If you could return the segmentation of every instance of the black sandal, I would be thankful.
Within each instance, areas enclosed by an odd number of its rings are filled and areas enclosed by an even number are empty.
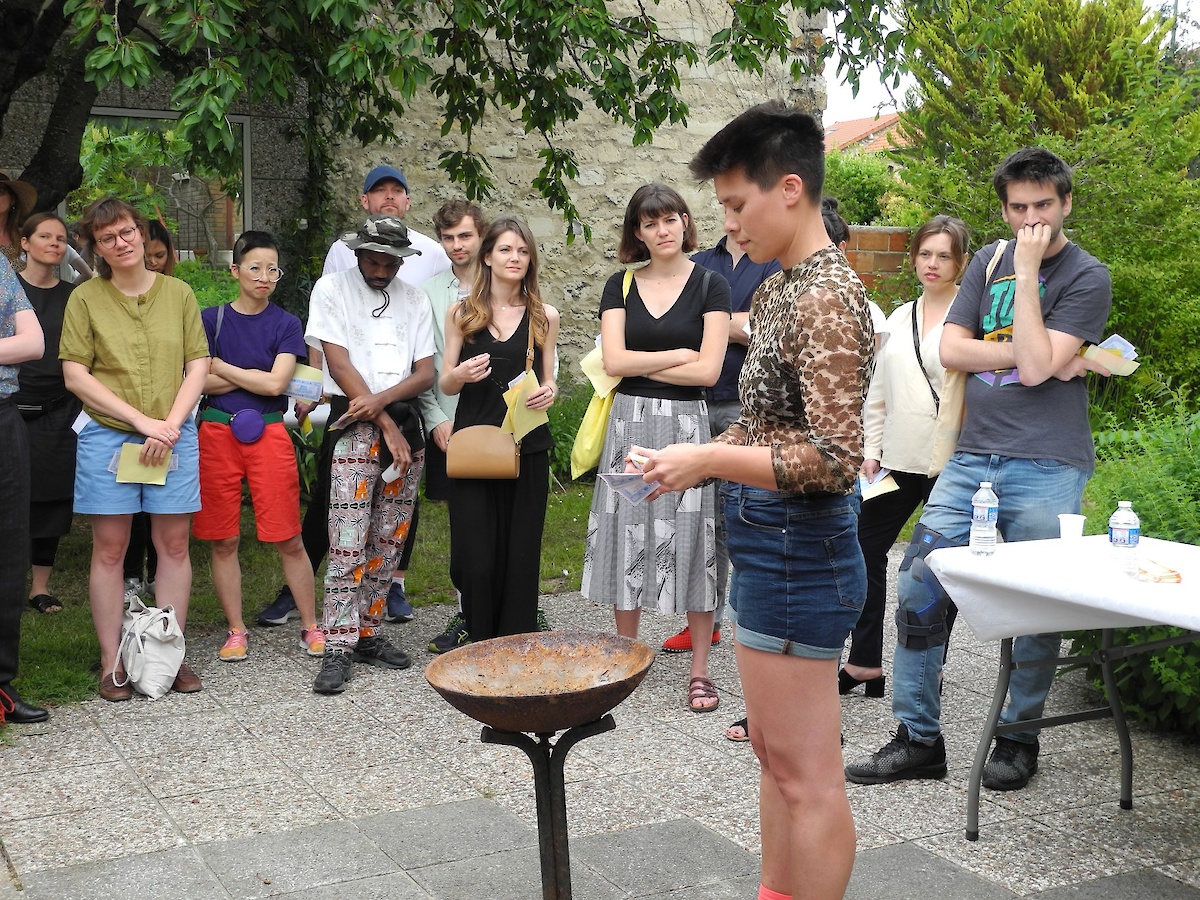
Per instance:
[[[726,730],[726,736],[727,740],[735,742],[747,742],[750,740],[748,728],[748,718],[744,717],[732,723]],[[737,737],[733,736],[728,732],[734,728],[741,728],[743,732],[744,737]]]
[[[47,594],[39,594],[28,598],[29,605],[40,613],[45,614],[58,613],[64,610],[63,604],[56,598]]]

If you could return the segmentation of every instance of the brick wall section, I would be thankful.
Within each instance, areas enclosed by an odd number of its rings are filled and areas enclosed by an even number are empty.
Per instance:
[[[900,271],[906,265],[909,242],[912,232],[910,228],[875,226],[852,226],[846,256],[868,290],[872,289],[880,277]]]

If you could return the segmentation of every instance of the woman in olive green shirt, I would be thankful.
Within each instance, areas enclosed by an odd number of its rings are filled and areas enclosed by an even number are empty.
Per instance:
[[[208,346],[194,293],[183,282],[145,269],[146,220],[135,208],[111,196],[90,206],[80,223],[80,231],[95,245],[99,275],[73,290],[65,312],[60,351],[67,387],[81,399],[90,420],[79,434],[74,510],[91,516],[93,543],[89,595],[101,652],[100,695],[111,702],[132,696],[117,656],[123,610],[123,561],[133,513],[144,511],[151,514],[151,534],[159,555],[155,598],[160,607],[173,606],[181,627],[185,626],[191,587],[189,545],[191,513],[199,509],[198,452],[193,412],[209,369]],[[118,481],[115,464],[126,444],[138,445],[138,460],[149,467],[167,467],[165,485]],[[200,680],[185,662],[180,669],[173,688],[184,693],[201,690]]]

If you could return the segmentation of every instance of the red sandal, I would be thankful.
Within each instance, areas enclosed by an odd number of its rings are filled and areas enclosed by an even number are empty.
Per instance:
[[[717,709],[719,705],[719,697],[715,686],[711,680],[706,677],[698,676],[690,678],[688,692],[688,708],[695,713],[704,713],[711,712]],[[710,706],[696,706],[697,702],[711,699],[717,701]]]

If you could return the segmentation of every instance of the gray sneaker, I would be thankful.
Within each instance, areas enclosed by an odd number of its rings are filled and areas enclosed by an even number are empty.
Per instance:
[[[1022,789],[1038,770],[1039,743],[1036,739],[1031,744],[1002,737],[997,737],[995,747],[983,770],[982,777],[982,785],[989,789],[999,791],[1008,791]]]
[[[404,669],[411,666],[411,660],[407,654],[395,647],[381,635],[375,635],[368,638],[360,638],[353,654],[353,661],[390,669]]]
[[[878,784],[910,779],[942,779],[947,772],[944,742],[941,734],[932,745],[922,744],[910,738],[907,728],[904,724],[899,724],[895,736],[890,742],[870,756],[845,766],[846,780],[860,784]]]
[[[326,650],[323,665],[314,682],[313,691],[320,694],[338,694],[344,691],[347,683],[352,677],[351,655],[343,650]]]

